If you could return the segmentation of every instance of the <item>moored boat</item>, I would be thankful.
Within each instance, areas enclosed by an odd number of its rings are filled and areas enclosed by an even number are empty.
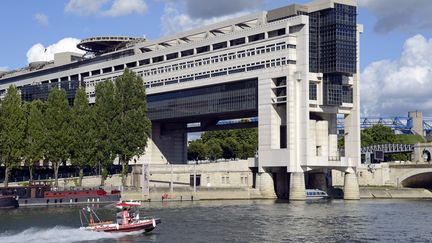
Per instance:
[[[326,199],[330,198],[329,197],[329,195],[325,192],[321,190],[315,189],[306,189],[305,192],[307,201],[308,200]]]
[[[49,185],[39,184],[35,184],[27,186],[20,186],[0,187],[0,194],[16,197],[20,206],[63,205],[97,203],[108,203],[117,202],[121,196],[119,190],[106,191],[103,189],[98,188],[94,189],[88,188],[83,188],[56,190]]]
[[[13,196],[4,196],[0,194],[0,209],[8,209],[17,208],[19,205],[17,199]]]

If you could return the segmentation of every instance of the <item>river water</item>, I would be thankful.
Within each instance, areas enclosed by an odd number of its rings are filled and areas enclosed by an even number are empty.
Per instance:
[[[6,211],[0,211],[0,243],[19,242],[35,243],[40,242],[121,242],[129,243],[136,242],[337,242],[371,242],[375,241],[384,242],[432,242],[432,201],[400,200],[374,200],[348,201],[338,200],[315,202],[293,202],[259,200],[255,201],[206,201],[184,202],[149,203],[141,210],[141,214],[162,218],[162,223],[150,234],[115,234],[80,231],[79,207],[48,207],[22,208]],[[107,206],[94,209],[101,218],[112,219],[116,209]]]

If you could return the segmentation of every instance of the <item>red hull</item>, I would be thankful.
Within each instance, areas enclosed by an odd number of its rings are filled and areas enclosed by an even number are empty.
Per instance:
[[[146,220],[143,222],[134,223],[125,225],[110,224],[108,225],[90,226],[83,229],[99,232],[107,232],[114,233],[143,231],[148,232],[152,231],[156,226],[156,225],[160,223],[160,219],[156,219],[152,220]]]

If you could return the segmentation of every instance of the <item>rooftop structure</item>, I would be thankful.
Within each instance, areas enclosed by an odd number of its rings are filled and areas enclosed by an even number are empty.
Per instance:
[[[143,42],[147,40],[144,38],[126,37],[118,36],[98,36],[100,37],[95,37],[84,39],[77,45],[77,48],[89,52],[96,54],[94,55],[99,55],[107,53],[121,49],[123,49],[128,45],[133,45],[134,43]]]

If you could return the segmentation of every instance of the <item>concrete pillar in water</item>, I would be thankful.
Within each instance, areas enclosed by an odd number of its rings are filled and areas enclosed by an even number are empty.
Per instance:
[[[272,175],[272,173],[265,172],[261,172],[257,174],[257,180],[259,183],[259,188],[261,195],[265,198],[277,198],[274,187],[274,183]]]
[[[304,173],[302,172],[292,172],[290,175],[290,185],[289,196],[289,200],[300,201],[306,200],[305,191],[305,182]]]
[[[359,186],[357,177],[355,173],[356,172],[346,172],[344,176],[344,199],[347,200],[359,200],[360,198]]]

